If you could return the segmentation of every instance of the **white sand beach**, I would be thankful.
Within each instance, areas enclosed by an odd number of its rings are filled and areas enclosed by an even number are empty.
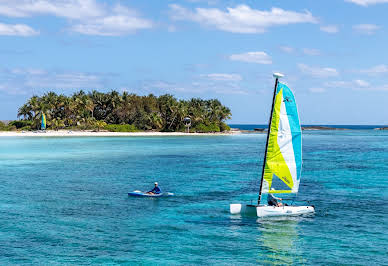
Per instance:
[[[102,131],[98,132],[90,131],[76,131],[62,130],[56,131],[49,130],[45,131],[34,131],[36,132],[28,131],[0,131],[0,137],[94,137],[99,136],[103,137],[126,136],[208,136],[231,135],[240,134],[240,131],[232,131],[220,133],[194,133],[172,132],[145,132],[147,131],[139,132],[112,132]]]

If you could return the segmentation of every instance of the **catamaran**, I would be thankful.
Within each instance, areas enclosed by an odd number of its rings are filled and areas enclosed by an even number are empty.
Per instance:
[[[270,193],[270,194],[281,193],[291,194],[298,192],[302,165],[302,135],[297,108],[293,92],[284,84],[279,82],[279,78],[284,76],[279,73],[274,73],[275,83],[270,117],[268,127],[266,145],[258,199],[257,205],[234,204],[230,204],[230,210],[231,214],[240,214],[257,215],[258,217],[271,216],[296,215],[311,213],[315,211],[313,206],[290,206],[286,205],[280,206],[270,206],[261,204],[263,194]]]

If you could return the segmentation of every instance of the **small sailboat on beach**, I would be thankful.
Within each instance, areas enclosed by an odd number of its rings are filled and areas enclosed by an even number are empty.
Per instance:
[[[46,130],[46,116],[43,112],[41,115],[41,130]]]
[[[257,215],[258,217],[273,216],[296,215],[306,214],[315,212],[314,206],[290,206],[286,205],[280,206],[270,206],[261,204],[263,194],[294,194],[298,192],[302,166],[302,133],[296,104],[294,96],[291,90],[284,84],[279,82],[279,78],[284,76],[279,73],[274,73],[275,83],[270,119],[268,128],[266,146],[263,165],[258,201],[257,205],[235,204],[230,204],[230,214],[242,214]]]

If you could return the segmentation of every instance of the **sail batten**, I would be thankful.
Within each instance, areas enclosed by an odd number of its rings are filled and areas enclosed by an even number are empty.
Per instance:
[[[270,125],[269,135],[267,147],[266,160],[264,164],[263,183],[261,193],[297,193],[299,188],[299,183],[301,172],[302,161],[301,130],[297,108],[294,96],[291,90],[284,84],[278,82],[272,113],[272,119]]]

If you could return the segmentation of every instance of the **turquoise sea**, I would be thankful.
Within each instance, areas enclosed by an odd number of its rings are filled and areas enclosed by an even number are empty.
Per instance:
[[[308,201],[316,207],[316,214],[308,217],[267,219],[233,216],[228,213],[230,203],[256,201],[265,142],[265,134],[226,136],[142,137],[0,137],[0,264],[119,264],[166,265],[215,264],[219,265],[282,264],[327,265],[341,264],[388,265],[388,131],[355,130],[350,131],[318,131],[304,132],[303,141],[304,167],[300,191],[295,202],[302,204]],[[127,197],[127,192],[137,189],[144,190],[151,189],[154,181],[158,181],[163,191],[175,192],[176,197],[155,199]]]

